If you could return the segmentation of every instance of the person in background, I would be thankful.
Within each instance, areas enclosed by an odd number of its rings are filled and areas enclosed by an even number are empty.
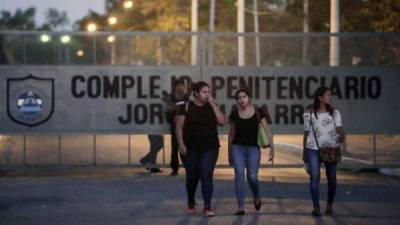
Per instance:
[[[146,166],[146,170],[147,170],[152,173],[158,173],[163,171],[156,165],[157,154],[158,156],[159,151],[163,148],[164,144],[164,137],[161,135],[149,135],[151,134],[147,135],[150,145],[150,149],[148,153],[138,161],[143,165]]]
[[[173,86],[171,94],[163,93],[163,100],[166,104],[167,109],[166,114],[166,121],[170,124],[171,144],[171,157],[170,166],[172,171],[170,175],[174,176],[178,175],[179,165],[180,164],[178,151],[179,147],[178,142],[176,135],[176,128],[175,119],[177,111],[179,106],[186,104],[189,100],[189,96],[186,91],[186,87],[185,82],[181,79],[177,79],[173,82]]]

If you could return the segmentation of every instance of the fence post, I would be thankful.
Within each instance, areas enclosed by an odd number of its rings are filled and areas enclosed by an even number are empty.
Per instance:
[[[24,34],[23,39],[23,63],[25,66],[26,62],[26,37]]]
[[[274,157],[271,162],[271,163],[272,168],[274,165],[275,151],[274,149]],[[274,139],[274,134],[272,134],[272,144],[275,142],[273,141]],[[273,147],[274,147],[274,146],[273,145]]]
[[[97,49],[96,42],[96,36],[93,36],[93,64],[96,65],[96,59],[97,61],[96,56]]]
[[[61,166],[62,164],[62,157],[61,142],[61,135],[58,135],[58,165]]]
[[[198,65],[200,68],[200,76],[201,80],[205,80],[204,69],[205,65],[205,50],[204,46],[205,42],[204,39],[204,35],[203,35],[199,32],[197,33],[196,33],[198,41],[197,44],[198,53],[197,54],[198,59],[197,60]]]
[[[26,136],[24,133],[23,138],[23,166],[26,166]]]
[[[61,43],[56,44],[58,45],[58,64],[60,64],[61,66],[62,62],[62,48]]]
[[[207,64],[208,66],[212,66],[213,65],[214,55],[214,48],[213,43],[214,39],[212,35],[208,35],[207,37],[208,47],[207,58],[208,60]]]
[[[93,165],[96,166],[96,133],[93,137]]]
[[[166,165],[165,160],[165,135],[164,134],[162,135],[163,139],[163,150],[162,148],[163,152],[163,166],[165,166]]]
[[[128,134],[128,164],[130,167],[131,163],[131,136],[132,135]]]
[[[373,164],[375,167],[377,163],[376,156],[376,134],[373,134]]]

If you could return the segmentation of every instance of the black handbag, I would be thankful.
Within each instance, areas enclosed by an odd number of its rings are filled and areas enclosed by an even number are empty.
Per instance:
[[[310,113],[310,126],[312,130],[317,147],[319,150],[320,158],[322,162],[327,163],[337,163],[341,161],[341,148],[339,147],[326,147],[320,148],[319,145],[315,130],[314,129],[312,121],[312,110]]]

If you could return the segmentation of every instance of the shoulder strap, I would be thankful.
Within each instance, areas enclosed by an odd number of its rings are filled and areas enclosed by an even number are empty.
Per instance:
[[[190,101],[186,101],[185,104],[185,112],[188,113],[189,105]]]
[[[334,123],[334,127],[336,128],[335,113],[335,109],[332,114],[333,121]]]
[[[257,119],[258,123],[262,122],[261,121],[260,115],[259,112],[259,107],[253,107],[255,108],[255,112]]]
[[[315,141],[318,149],[320,149],[317,137],[316,135],[316,131],[314,129],[312,121],[312,110],[310,110],[310,125],[312,132],[314,136]]]
[[[232,104],[231,112],[231,116],[232,114],[235,118],[239,117],[239,110],[237,105],[235,104],[233,106]]]

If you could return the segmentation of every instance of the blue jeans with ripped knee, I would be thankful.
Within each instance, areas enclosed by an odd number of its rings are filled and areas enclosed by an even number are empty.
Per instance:
[[[245,180],[244,182],[245,174],[245,168],[246,170],[247,180],[253,195],[253,197],[259,197],[259,191],[258,172],[260,164],[260,160],[261,156],[260,148],[255,146],[249,146],[233,144],[231,147],[231,151],[233,163],[235,174],[235,190],[237,201],[238,207],[242,210],[244,206],[245,190]]]

